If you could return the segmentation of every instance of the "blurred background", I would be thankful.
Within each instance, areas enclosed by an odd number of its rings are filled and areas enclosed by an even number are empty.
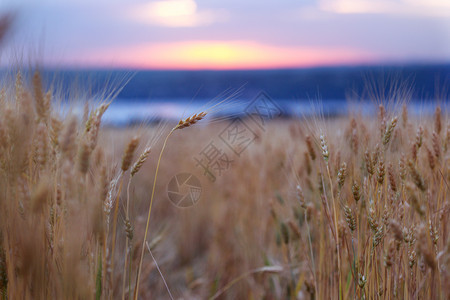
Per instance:
[[[78,0],[57,1],[53,0],[1,0],[0,14],[9,15],[12,20],[1,47],[0,65],[4,71],[13,66],[40,66],[50,84],[55,73],[61,82],[71,82],[78,78],[90,78],[102,84],[113,78],[129,79],[105,117],[110,124],[124,125],[148,119],[150,115],[163,118],[179,118],[187,104],[194,110],[226,90],[243,88],[237,98],[249,101],[262,90],[279,103],[286,115],[308,114],[309,102],[318,99],[325,103],[325,115],[346,113],[348,99],[357,101],[369,99],[368,82],[377,82],[378,92],[387,93],[394,82],[405,87],[413,111],[433,111],[434,101],[447,102],[445,87],[450,79],[450,2],[446,0],[309,0],[252,1],[163,0],[155,1],[131,0],[100,0],[96,1]],[[235,106],[222,110],[223,114],[238,114],[243,108]]]

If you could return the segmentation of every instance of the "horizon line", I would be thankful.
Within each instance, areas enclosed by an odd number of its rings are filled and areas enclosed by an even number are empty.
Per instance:
[[[420,61],[418,62],[397,62],[375,63],[345,64],[335,64],[311,66],[273,67],[251,68],[168,68],[153,68],[149,67],[121,66],[114,65],[108,66],[100,65],[96,66],[88,65],[77,66],[72,64],[59,66],[51,64],[50,65],[42,64],[35,64],[33,67],[32,64],[28,64],[28,69],[39,69],[43,71],[53,71],[57,70],[74,71],[138,71],[173,72],[228,72],[251,71],[287,71],[302,70],[325,69],[354,68],[397,68],[420,67],[427,67],[450,66],[450,61],[444,62],[430,62]],[[26,69],[26,68],[14,66],[0,65],[0,70],[4,71],[11,68],[16,69]]]

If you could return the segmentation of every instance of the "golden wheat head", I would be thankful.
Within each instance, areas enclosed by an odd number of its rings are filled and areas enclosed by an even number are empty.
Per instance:
[[[180,120],[176,127],[175,126],[174,130],[178,129],[182,129],[190,126],[196,123],[205,117],[207,113],[205,112],[200,112],[200,113],[192,115],[192,116],[187,118],[184,120]]]

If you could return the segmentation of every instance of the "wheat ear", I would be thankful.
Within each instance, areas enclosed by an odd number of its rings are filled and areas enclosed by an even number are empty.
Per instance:
[[[196,123],[205,117],[207,113],[205,112],[200,112],[200,113],[192,115],[192,116],[187,118],[183,120],[180,120],[176,127],[175,125],[175,127],[174,130],[181,129],[188,127]]]

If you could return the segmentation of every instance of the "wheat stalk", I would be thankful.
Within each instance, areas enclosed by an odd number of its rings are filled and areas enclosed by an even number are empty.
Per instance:
[[[142,265],[146,241],[148,233],[148,229],[149,227],[152,208],[156,186],[158,172],[159,170],[161,159],[169,138],[176,130],[185,128],[189,127],[193,125],[205,117],[207,113],[205,112],[201,112],[191,116],[184,120],[180,120],[178,124],[172,129],[166,137],[164,141],[163,146],[160,152],[156,168],[151,197],[148,212],[146,226],[143,240],[142,244],[140,257],[138,267],[134,292],[134,299],[136,300],[138,299],[139,287]]]

